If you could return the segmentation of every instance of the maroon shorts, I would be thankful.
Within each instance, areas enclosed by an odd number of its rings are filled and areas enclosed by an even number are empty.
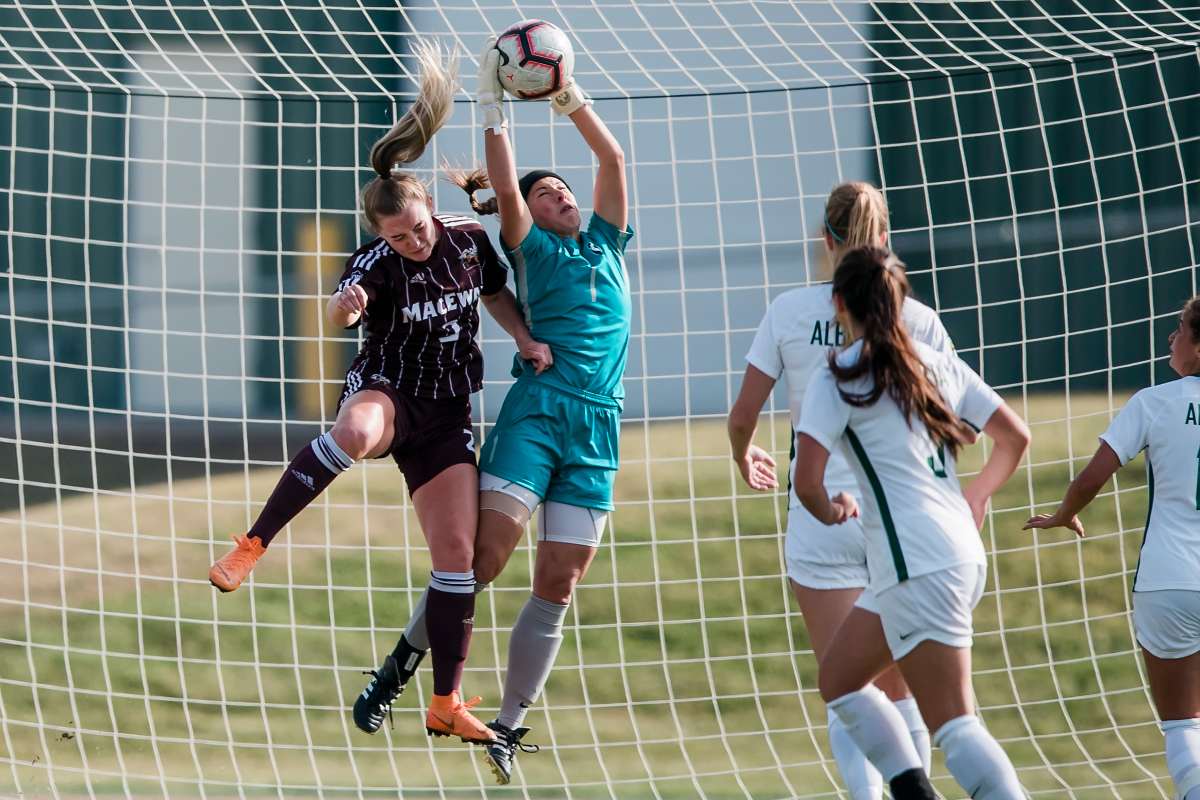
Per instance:
[[[394,406],[394,436],[390,449],[379,457],[390,456],[394,459],[405,478],[410,495],[445,469],[458,464],[477,464],[469,395],[453,396],[437,399],[419,398],[397,392],[392,383],[382,376],[373,376],[365,381],[357,374],[354,379],[348,379],[338,402],[338,409],[352,395],[365,390],[376,390],[388,395]]]

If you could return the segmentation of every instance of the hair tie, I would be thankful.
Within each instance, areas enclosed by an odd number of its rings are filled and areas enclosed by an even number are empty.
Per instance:
[[[826,228],[835,241],[842,244],[844,241],[843,237],[839,236],[831,224],[828,217],[827,211],[824,217],[824,223]]]
[[[392,179],[399,179],[403,174],[403,162],[395,162],[390,166],[388,177]]]

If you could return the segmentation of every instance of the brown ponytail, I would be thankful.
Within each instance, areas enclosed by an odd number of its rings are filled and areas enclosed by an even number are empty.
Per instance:
[[[361,198],[365,228],[378,233],[380,218],[401,213],[409,202],[429,202],[428,187],[413,174],[403,171],[402,166],[418,159],[435,133],[445,124],[453,109],[453,98],[457,85],[457,54],[451,53],[444,64],[441,48],[436,42],[421,40],[414,45],[413,52],[420,66],[421,84],[419,96],[392,128],[373,145],[370,156],[371,166],[378,175],[363,188]]]
[[[463,190],[468,195],[471,208],[477,214],[486,215],[499,213],[498,203],[495,196],[481,202],[474,196],[477,191],[490,188],[490,183],[486,170],[482,168],[476,168],[469,170],[443,165],[443,173],[448,181]]]
[[[854,364],[843,367],[837,361],[835,352],[829,355],[830,369],[839,384],[853,381],[868,374],[872,380],[872,388],[864,393],[849,393],[839,385],[839,393],[844,401],[855,407],[872,406],[886,391],[909,422],[915,417],[923,423],[935,443],[946,446],[955,456],[961,446],[972,440],[957,416],[947,405],[929,371],[920,359],[904,326],[902,315],[903,302],[909,290],[903,264],[892,252],[876,247],[860,247],[846,253],[838,265],[833,280],[833,291],[860,327],[862,352]]]

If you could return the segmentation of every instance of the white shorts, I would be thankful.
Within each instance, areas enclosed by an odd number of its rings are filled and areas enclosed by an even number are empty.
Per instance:
[[[481,472],[479,478],[480,491],[492,491],[499,492],[517,500],[528,509],[531,516],[537,510],[538,541],[554,541],[597,548],[601,542],[608,513],[602,510],[570,505],[554,501],[544,502],[534,491],[486,472]]]
[[[789,508],[788,527],[785,542],[785,558],[788,577],[796,583],[807,588],[826,589],[862,588],[869,584],[866,557],[865,535],[859,519],[852,519],[840,525],[828,526],[821,523],[802,507]]]
[[[1138,643],[1148,652],[1161,659],[1180,659],[1200,652],[1200,591],[1188,590],[1158,590],[1154,591],[1134,591],[1133,596],[1133,615],[1135,631]]]
[[[932,640],[957,648],[970,648],[973,640],[973,610],[981,598],[986,581],[986,566],[977,564],[964,564],[907,579],[874,595],[865,591],[855,605],[880,616],[888,646],[894,660],[900,660],[923,641]]]

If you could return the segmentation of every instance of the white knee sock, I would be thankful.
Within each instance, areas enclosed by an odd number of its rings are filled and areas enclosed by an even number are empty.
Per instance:
[[[1026,795],[1019,782],[1015,770],[1004,751],[983,726],[976,715],[962,715],[945,723],[934,735],[933,743],[944,751],[947,767],[961,787],[975,800],[1024,800]]]
[[[883,780],[878,770],[871,764],[850,735],[844,724],[833,709],[827,706],[828,731],[832,753],[848,792],[852,800],[880,800],[883,789]]]
[[[550,673],[563,639],[562,629],[568,606],[554,603],[531,594],[513,627],[508,650],[508,663],[498,721],[513,730],[521,725],[530,706],[542,691]]]
[[[1200,800],[1200,719],[1163,720],[1161,726],[1165,739],[1167,766],[1176,787],[1177,796],[1183,800]]]
[[[911,738],[923,765],[925,772],[929,775],[931,768],[931,743],[929,731],[924,721],[914,698],[910,696],[894,702],[905,721]]]
[[[847,731],[862,752],[888,782],[901,773],[913,769],[921,769],[921,763],[900,713],[879,689],[872,685],[845,695],[829,703],[829,707],[843,723]]]

